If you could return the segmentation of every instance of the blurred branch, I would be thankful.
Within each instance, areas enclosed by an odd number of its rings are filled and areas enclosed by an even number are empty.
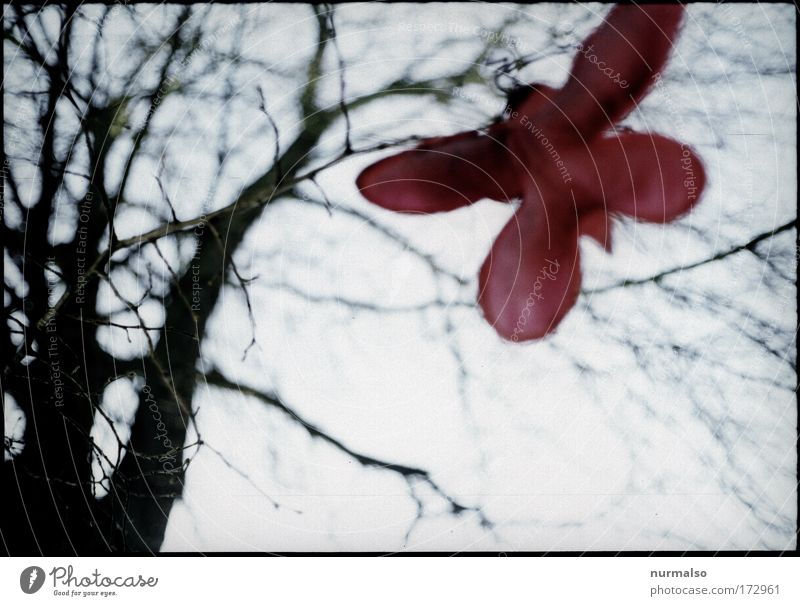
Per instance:
[[[594,289],[583,290],[582,293],[587,295],[604,293],[615,289],[654,283],[658,284],[666,277],[703,266],[715,262],[744,251],[748,251],[755,254],[755,250],[758,244],[779,234],[796,227],[796,218],[770,231],[762,233],[745,243],[720,252],[708,258],[689,264],[663,271],[650,277],[639,279],[629,279],[610,285]]]
[[[490,528],[494,525],[485,515],[479,507],[462,504],[456,498],[449,494],[434,480],[429,472],[423,469],[392,462],[356,452],[328,433],[306,420],[286,404],[275,394],[267,393],[231,382],[216,370],[200,376],[200,379],[210,385],[225,389],[237,391],[243,395],[253,397],[269,407],[279,411],[301,426],[309,436],[323,441],[342,453],[352,458],[364,467],[373,468],[398,474],[413,488],[413,482],[417,481],[426,485],[449,504],[450,514],[459,515],[470,512],[474,514],[483,527]]]
[[[361,301],[333,295],[320,295],[304,291],[286,282],[274,283],[262,282],[259,287],[276,290],[282,293],[288,293],[302,299],[306,302],[317,304],[335,304],[354,310],[393,314],[398,313],[409,313],[422,312],[434,309],[445,309],[453,307],[468,309],[473,309],[477,306],[471,301],[447,301],[440,299],[415,304],[392,306],[386,306],[368,301]]]

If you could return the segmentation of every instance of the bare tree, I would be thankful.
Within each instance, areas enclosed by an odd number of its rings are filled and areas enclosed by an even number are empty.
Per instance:
[[[406,540],[426,515],[466,518],[491,535],[501,524],[480,499],[455,490],[430,469],[357,447],[307,414],[309,402],[294,401],[276,382],[248,383],[208,351],[219,346],[240,363],[249,364],[263,346],[261,326],[279,312],[263,303],[278,295],[337,317],[414,317],[445,346],[465,422],[480,444],[486,412],[472,402],[481,385],[491,386],[464,326],[478,325],[472,268],[459,267],[391,218],[343,199],[329,177],[364,155],[413,142],[429,132],[392,131],[385,115],[377,133],[370,125],[369,112],[396,112],[395,99],[426,102],[472,128],[484,128],[497,116],[508,91],[534,77],[551,56],[564,58],[600,17],[574,6],[570,27],[540,28],[544,40],[534,51],[510,43],[510,32],[532,27],[518,11],[478,35],[478,43],[452,60],[464,31],[447,31],[439,44],[425,51],[435,62],[445,52],[445,68],[423,70],[412,60],[366,89],[351,72],[352,41],[373,17],[342,22],[333,7],[294,7],[272,12],[251,7],[168,6],[32,7],[12,3],[4,13],[5,74],[4,179],[5,316],[3,388],[6,412],[2,539],[9,554],[76,554],[160,550],[174,503],[184,495],[186,477],[197,458],[212,457],[278,509],[289,505],[261,485],[224,445],[208,438],[197,394],[246,398],[360,467],[400,479],[417,511],[405,532]],[[650,392],[661,381],[675,381],[701,358],[721,393],[719,370],[743,378],[748,389],[763,383],[785,395],[796,388],[795,323],[786,321],[795,282],[794,218],[776,214],[768,220],[728,231],[689,221],[674,229],[694,246],[708,245],[699,257],[660,264],[635,275],[606,273],[584,284],[582,315],[590,333],[616,351],[618,369],[594,361],[592,348],[573,348],[568,341],[550,340],[537,351],[563,363],[570,380],[599,390],[619,372],[638,372],[644,380],[625,382],[620,389],[642,414],[660,417]],[[308,217],[363,226],[369,235],[423,269],[435,286],[429,298],[400,303],[309,288],[276,270],[273,263],[307,251],[266,250],[248,242],[284,208],[297,208]],[[619,305],[631,310],[643,291],[670,308],[713,315],[767,360],[748,375],[718,350],[675,334],[662,315],[620,318]],[[782,310],[741,305],[734,293],[698,276],[742,257],[741,266],[783,305]],[[726,407],[707,407],[700,379],[687,386],[694,413],[721,443],[754,437]],[[757,508],[765,492],[755,479],[749,494],[734,477],[723,477],[732,495],[759,513],[775,532],[763,541],[777,545],[793,523],[785,502]],[[273,16],[285,18],[288,35],[305,34],[297,49],[252,50],[248,42]],[[231,347],[209,335],[216,315],[223,307],[247,320],[238,324],[248,334]],[[694,107],[682,116],[714,127],[699,146],[708,156],[730,144],[726,126]],[[257,168],[242,178],[237,158],[257,147]],[[185,167],[188,150],[205,145],[208,165]],[[646,105],[631,121],[654,127],[661,126]],[[504,344],[492,341],[486,357],[507,355]],[[769,77],[785,78],[795,67],[776,65]],[[743,75],[767,70],[735,59]],[[631,454],[648,441],[631,438]],[[197,134],[209,122],[212,140]],[[680,423],[680,412],[663,424]],[[625,489],[641,480],[631,475]]]

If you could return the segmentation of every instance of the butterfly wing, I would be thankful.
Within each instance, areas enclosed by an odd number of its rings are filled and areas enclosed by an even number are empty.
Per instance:
[[[479,278],[479,303],[487,320],[504,339],[519,341],[540,338],[553,331],[567,312],[572,308],[579,294],[581,279],[578,244],[578,227],[574,209],[571,205],[561,206],[556,215],[553,208],[546,209],[538,192],[533,187],[516,213],[500,233],[480,271]]]
[[[375,204],[392,211],[411,213],[429,213],[453,210],[484,198],[507,201],[521,195],[514,157],[503,142],[504,136],[502,129],[493,129],[486,135],[473,131],[424,141],[416,148],[388,157],[366,168],[357,179],[357,185],[363,196]]]
[[[705,186],[706,176],[702,161],[689,147],[661,135],[637,133],[598,139],[591,148],[599,181],[592,189],[602,195],[606,210],[630,216],[640,220],[658,223],[665,223],[673,220],[689,211],[699,199]]]
[[[572,128],[587,138],[612,125],[631,110],[648,89],[666,62],[681,24],[684,9],[679,5],[634,5],[615,6],[607,16],[603,24],[590,35],[579,47],[567,82],[554,99],[554,107],[548,111],[548,120],[568,121]]]

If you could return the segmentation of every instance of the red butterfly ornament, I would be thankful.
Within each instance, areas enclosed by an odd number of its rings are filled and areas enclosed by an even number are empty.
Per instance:
[[[514,341],[536,339],[551,333],[578,299],[581,277],[578,236],[587,235],[611,252],[611,217],[622,214],[647,222],[666,223],[688,212],[699,199],[706,181],[702,162],[688,146],[658,134],[614,131],[614,126],[644,96],[666,62],[682,21],[683,9],[678,5],[628,5],[613,8],[602,25],[579,46],[568,80],[560,90],[534,83],[516,91],[502,118],[483,133],[476,131],[423,140],[416,148],[388,157],[366,168],[357,179],[357,187],[369,201],[384,208],[403,213],[429,213],[453,210],[485,198],[501,201],[521,200],[518,209],[497,237],[479,273],[478,301],[486,318],[502,338]]]

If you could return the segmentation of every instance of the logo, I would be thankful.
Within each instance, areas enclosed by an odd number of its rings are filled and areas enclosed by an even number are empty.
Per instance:
[[[20,586],[23,592],[27,594],[32,594],[37,592],[43,586],[45,579],[45,573],[43,569],[37,566],[31,566],[24,569],[20,576]]]

